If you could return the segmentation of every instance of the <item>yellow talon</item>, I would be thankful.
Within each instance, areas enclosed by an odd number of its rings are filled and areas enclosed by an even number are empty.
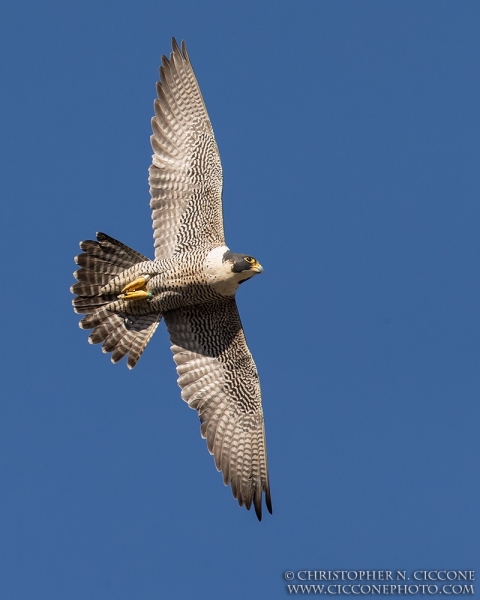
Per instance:
[[[128,291],[127,293],[123,294],[123,293],[118,296],[119,299],[130,300],[138,300],[143,299],[150,298],[154,295],[150,292],[149,292],[142,290],[136,290],[134,291]]]
[[[139,277],[125,286],[121,291],[121,294],[117,296],[119,299],[128,300],[134,300],[149,299],[153,297],[153,293],[146,290],[145,287],[150,278],[149,274]]]
[[[133,292],[138,290],[145,286],[145,285],[151,277],[147,276],[145,277],[140,277],[131,282],[124,287],[121,291],[122,294],[126,292]]]

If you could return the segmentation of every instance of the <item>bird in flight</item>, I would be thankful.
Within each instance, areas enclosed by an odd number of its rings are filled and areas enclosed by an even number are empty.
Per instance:
[[[79,324],[82,329],[93,330],[87,340],[93,344],[102,343],[103,352],[110,353],[113,364],[127,356],[127,367],[133,369],[163,317],[169,334],[183,400],[199,414],[202,434],[226,485],[231,485],[234,497],[249,510],[253,502],[257,517],[261,521],[263,493],[268,511],[272,514],[261,393],[257,369],[246,342],[235,300],[235,294],[240,284],[264,270],[252,255],[231,252],[225,243],[222,209],[222,166],[211,123],[184,42],[181,50],[173,38],[170,59],[163,56],[152,121],[151,145],[154,153],[149,171],[149,179],[156,259],[152,260],[103,233],[96,233],[96,241],[87,240],[80,243],[81,253],[74,259],[80,268],[74,274],[77,281],[71,288],[75,313],[85,314]]]

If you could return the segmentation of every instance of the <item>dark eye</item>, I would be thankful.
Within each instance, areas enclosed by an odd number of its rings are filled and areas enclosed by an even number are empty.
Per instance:
[[[247,256],[248,257],[244,257],[246,258],[244,259],[247,263],[252,264],[256,261],[255,260],[253,257]]]

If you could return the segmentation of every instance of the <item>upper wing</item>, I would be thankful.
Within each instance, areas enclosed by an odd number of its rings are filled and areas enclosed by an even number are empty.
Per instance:
[[[213,131],[203,99],[190,62],[184,41],[181,52],[174,38],[170,60],[163,56],[160,71],[160,81],[157,85],[158,98],[154,102],[155,116],[152,120],[153,133],[151,142],[154,153],[149,171],[149,178],[155,245],[155,259],[166,258],[176,250],[186,251],[200,245],[212,248],[224,244],[223,221],[221,199],[223,178],[220,158]]]
[[[259,380],[255,364],[246,343],[235,299],[178,309],[163,314],[169,332],[183,399],[199,413],[202,436],[206,438],[208,449],[214,456],[217,469],[222,471],[225,485],[231,484],[234,497],[249,510],[253,501],[257,517],[261,520],[262,492],[264,492],[267,509],[272,512],[268,474],[264,425]]]

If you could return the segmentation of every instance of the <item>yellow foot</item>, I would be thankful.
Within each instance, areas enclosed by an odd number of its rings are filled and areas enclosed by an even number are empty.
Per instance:
[[[132,300],[149,299],[153,297],[152,292],[148,292],[145,288],[146,284],[151,277],[147,274],[136,279],[128,284],[121,290],[121,294],[117,298],[127,300]]]
[[[151,299],[153,296],[152,292],[148,292],[143,290],[136,290],[134,291],[128,291],[127,293],[118,295],[118,299],[129,300]]]
[[[126,292],[132,292],[140,289],[144,287],[150,278],[150,277],[151,276],[147,275],[138,278],[133,281],[125,286],[121,291],[122,294]]]

